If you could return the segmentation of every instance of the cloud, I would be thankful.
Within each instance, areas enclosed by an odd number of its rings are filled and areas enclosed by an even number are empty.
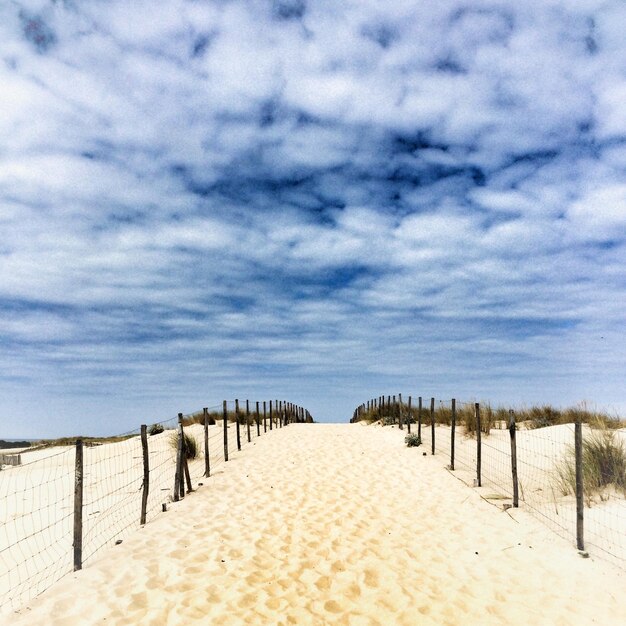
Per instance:
[[[619,389],[625,372],[623,335],[626,192],[623,183],[626,159],[624,4],[617,0],[423,3],[400,0],[382,10],[377,2],[329,3],[323,0],[108,2],[17,0],[0,7],[0,319],[2,415],[15,413],[13,398],[24,416],[47,404],[31,435],[74,430],[88,402],[96,398],[110,429],[124,430],[157,411],[169,414],[236,395],[281,396],[308,403],[316,418],[345,419],[362,399],[389,390],[562,404],[585,399],[626,410]]]

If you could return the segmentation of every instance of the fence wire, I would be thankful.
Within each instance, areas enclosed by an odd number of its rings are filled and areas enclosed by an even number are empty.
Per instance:
[[[75,468],[76,448],[68,445],[21,452],[23,464],[0,470],[0,613],[15,610],[50,587],[53,583],[74,570],[73,549]],[[144,479],[143,451],[139,429],[114,437],[114,442],[86,441],[83,447],[82,564],[89,563],[99,553],[139,527]],[[179,418],[175,417],[151,426],[147,438],[149,470],[149,489],[146,510],[146,521],[153,519],[174,497],[176,458],[178,440]],[[257,422],[256,402],[239,401],[239,431],[241,448],[254,444],[257,438],[284,425],[286,406],[280,401],[272,400],[270,425],[270,401],[260,402]],[[204,410],[183,415],[183,431],[195,441],[196,455],[187,461],[192,487],[210,479],[206,475]],[[224,446],[224,412],[221,404],[208,407],[207,443],[210,474],[221,469],[225,461]],[[227,458],[234,458],[238,452],[237,437],[236,402],[227,401]]]
[[[421,413],[419,409],[420,398],[412,395],[409,412],[409,395],[398,395],[378,396],[354,410],[353,421],[364,419],[396,428],[400,426],[398,407],[402,415],[402,426],[405,433],[420,434],[422,450],[431,456],[433,451],[457,477],[469,486],[479,488],[482,497],[496,505],[511,506],[513,494],[511,439],[507,422],[508,411],[493,411],[489,405],[479,405],[481,426],[480,439],[480,468],[478,463],[479,451],[475,402],[456,402],[456,427],[454,431],[454,467],[452,471],[452,401],[436,400],[434,404],[434,430],[431,421],[431,398],[421,397]],[[515,432],[519,497],[519,505],[559,535],[576,545],[576,501],[573,489],[574,463],[574,423],[547,425],[551,418],[537,409],[532,412],[534,418],[517,423]],[[622,488],[613,485],[594,490],[584,470],[584,536],[585,548],[595,555],[610,561],[626,570],[626,476],[622,468]],[[610,440],[614,450],[621,450],[626,459],[626,428],[608,430],[599,424],[594,427],[583,423],[583,457],[587,465],[586,450]],[[619,453],[606,452],[607,457],[618,457]],[[563,480],[562,475],[570,476],[570,484]]]

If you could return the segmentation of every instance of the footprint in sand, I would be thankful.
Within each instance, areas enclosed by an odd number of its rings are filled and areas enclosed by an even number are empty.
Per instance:
[[[331,582],[329,577],[327,576],[320,576],[316,582],[315,581],[315,586],[321,591],[325,591],[330,589],[330,586]]]
[[[379,586],[379,580],[377,572],[375,570],[367,569],[364,572],[364,582],[366,586],[371,588],[375,588]]]
[[[328,600],[324,605],[324,609],[329,612],[332,613],[336,614],[342,612],[342,610],[340,606],[337,602],[333,600]]]
[[[267,608],[271,609],[272,610],[277,610],[280,606],[281,602],[279,598],[273,597],[267,600],[266,604]]]

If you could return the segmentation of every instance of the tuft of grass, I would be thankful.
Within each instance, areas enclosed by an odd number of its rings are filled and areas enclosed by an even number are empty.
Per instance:
[[[606,489],[612,487],[626,498],[626,447],[623,441],[617,437],[615,432],[599,422],[589,435],[583,438],[582,449],[583,483],[583,492],[588,506],[591,506],[594,497],[598,496],[602,500],[607,500]],[[575,450],[570,445],[565,456],[557,467],[555,480],[556,486],[563,495],[576,494]]]
[[[164,427],[159,423],[154,423],[149,429],[149,435],[156,435],[161,433],[164,432]]]
[[[405,442],[408,448],[409,447],[416,447],[421,445],[421,439],[418,434],[414,433],[410,433],[412,434],[408,434],[405,438]]]
[[[197,458],[199,450],[199,446],[197,441],[195,437],[185,432],[184,435],[185,457],[189,460]],[[174,450],[178,450],[178,433],[174,432],[170,435],[169,443]]]

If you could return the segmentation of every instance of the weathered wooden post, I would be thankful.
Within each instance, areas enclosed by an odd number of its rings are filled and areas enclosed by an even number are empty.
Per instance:
[[[256,411],[255,415],[256,419],[257,435],[257,437],[260,437],[260,416],[259,405],[259,401],[256,401]]]
[[[278,418],[279,427],[282,428],[283,424],[283,401],[279,401],[279,405]]]
[[[142,446],[143,468],[142,499],[140,519],[140,525],[145,525],[147,512],[147,504],[149,492],[149,455],[148,450],[147,429],[147,425],[141,425],[141,442]]]
[[[412,398],[413,397],[409,396],[408,401],[408,405],[407,409],[408,413],[407,428],[409,435],[411,432],[412,412],[411,405],[412,407]]]
[[[477,486],[480,487],[482,486],[481,475],[481,454],[482,450],[481,439],[481,424],[480,407],[479,403],[475,403],[475,418],[476,422],[477,442]]]
[[[224,455],[224,459],[226,463],[229,460],[228,457],[228,415],[227,402],[225,399],[223,402],[223,435]]]
[[[451,401],[451,438],[450,465],[450,469],[453,470],[455,469],[454,465],[455,459],[455,444],[456,422],[456,400],[453,398]]]
[[[209,424],[208,407],[203,408],[204,426],[204,448],[205,466],[205,470],[204,477],[210,477],[210,464],[209,447],[209,443],[208,428]]]
[[[174,502],[179,501],[179,499],[184,498],[184,487],[183,464],[182,460],[183,456],[183,440],[181,431],[182,425],[182,414],[178,413],[177,445],[176,466],[175,475]]]
[[[398,416],[399,430],[403,430],[402,408],[402,396],[403,395],[399,394],[398,399]]]
[[[236,430],[237,448],[240,452],[241,449],[240,424],[239,399],[235,399],[235,406],[236,426]]]
[[[422,396],[418,397],[418,437],[421,442],[422,419]]]
[[[397,410],[397,406],[396,397],[397,396],[393,395],[393,402],[391,406],[391,411],[392,421],[394,425],[396,422],[397,414],[396,416]]]
[[[582,426],[581,419],[579,415],[575,424],[575,471],[576,493],[576,526],[577,550],[584,551],[584,498],[583,465]]]
[[[435,453],[435,398],[431,396],[430,405],[430,410],[431,432],[431,454],[434,455]]]
[[[273,404],[272,406],[273,401],[271,399],[269,402],[269,423],[270,431],[273,430]]]
[[[247,440],[249,444],[251,441],[251,430],[250,417],[249,400],[246,400],[246,412],[247,434]]]
[[[512,480],[513,484],[513,507],[518,507],[519,498],[518,493],[518,484],[517,461],[516,438],[516,424],[514,412],[513,410],[509,410],[509,423],[508,425],[510,437],[511,453]]]
[[[180,496],[185,497],[185,479],[187,483],[187,491],[188,493],[192,491],[191,480],[190,478],[187,460],[187,450],[183,424],[183,413],[178,413],[179,430],[179,434],[181,445],[182,454],[181,455],[180,482]]]
[[[84,477],[83,454],[83,443],[82,439],[77,439],[75,443],[75,474],[74,497],[73,538],[73,549],[74,571],[82,570],[82,543],[83,535],[82,531],[83,525],[83,483]]]
[[[263,401],[263,421],[264,433],[268,432],[267,431],[267,422],[266,401]]]

